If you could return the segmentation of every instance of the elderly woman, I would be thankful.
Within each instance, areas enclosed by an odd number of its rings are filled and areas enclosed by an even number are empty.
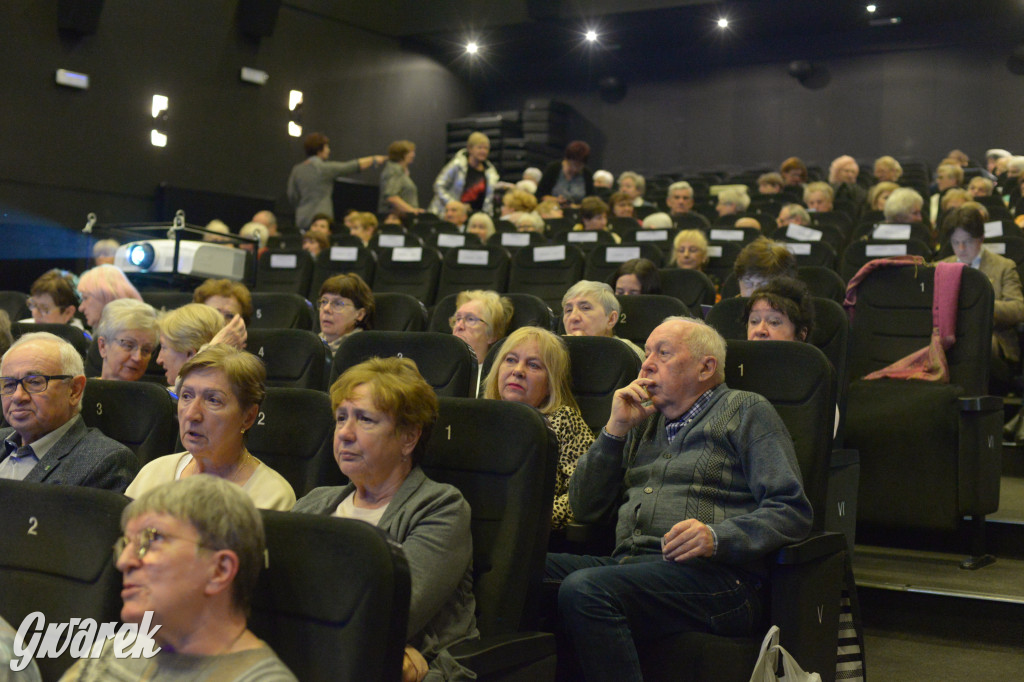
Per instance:
[[[652,203],[644,200],[643,196],[645,192],[646,186],[645,178],[641,175],[633,171],[626,171],[621,173],[618,179],[618,192],[626,195],[631,200],[633,207],[655,207]]]
[[[955,163],[947,163],[945,162],[937,167],[935,179],[936,191],[931,196],[929,200],[929,211],[930,221],[934,224],[937,222],[941,208],[940,203],[941,198],[947,190],[960,187],[963,181],[964,176],[963,167]]]
[[[493,209],[493,196],[495,188],[500,180],[498,171],[488,160],[491,145],[488,136],[478,131],[469,135],[466,148],[458,151],[450,161],[442,168],[433,184],[435,194],[429,209],[437,215],[443,215],[446,206],[451,200],[469,204],[472,210],[491,213]]]
[[[981,176],[976,176],[968,183],[967,192],[975,199],[986,196],[991,196],[993,193],[994,184],[992,180]]]
[[[901,176],[903,171],[901,166],[897,160],[891,156],[886,155],[876,159],[874,163],[873,172],[876,182],[889,182],[896,183]]]
[[[810,294],[803,282],[787,277],[777,277],[762,287],[752,292],[746,304],[744,317],[747,321],[747,339],[754,340],[807,341],[813,327],[814,317],[814,309]]]
[[[205,473],[222,478],[240,486],[259,508],[287,511],[295,504],[295,495],[289,483],[278,473],[249,453],[245,445],[246,433],[255,423],[264,397],[266,372],[262,361],[254,355],[225,344],[216,344],[200,352],[186,362],[179,371],[179,388],[178,415],[180,440],[187,451],[158,458],[145,465],[125,493],[130,497],[136,497],[163,483]]]
[[[579,210],[580,222],[573,227],[573,231],[606,231],[611,233],[615,242],[619,243],[622,239],[615,233],[610,231],[608,220],[609,214],[609,207],[604,201],[597,197],[587,197],[582,200]]]
[[[470,216],[467,222],[466,231],[479,237],[482,243],[486,243],[495,232],[495,228],[492,217],[482,212],[477,212]]]
[[[566,148],[563,160],[553,162],[546,167],[537,188],[537,195],[542,198],[553,198],[563,206],[576,206],[586,197],[594,194],[592,173],[586,164],[590,154],[590,146],[585,142],[577,140],[569,143]]]
[[[382,214],[391,214],[399,216],[423,213],[423,209],[419,207],[417,187],[410,178],[409,167],[415,157],[415,144],[407,140],[398,140],[389,145],[387,152],[388,160],[385,164],[380,177],[380,197],[377,213]]]
[[[474,395],[478,395],[482,379],[481,368],[488,351],[495,342],[504,337],[515,309],[511,301],[493,291],[481,290],[468,290],[459,293],[456,298],[456,310],[449,320],[453,335],[463,340],[472,348],[478,362],[478,372]]]
[[[620,296],[648,294],[661,294],[661,286],[657,264],[645,258],[629,259],[620,265],[609,279],[609,284],[613,286],[615,295]]]
[[[264,562],[265,538],[261,516],[246,495],[234,485],[210,476],[199,476],[155,487],[129,504],[122,513],[121,523],[124,535],[114,546],[114,563],[123,576],[121,621],[139,624],[149,616],[158,651],[152,658],[116,656],[115,640],[108,640],[97,658],[81,658],[61,680],[252,680],[293,681],[297,680],[269,647],[246,627],[253,592]]]
[[[204,345],[209,344],[225,325],[224,317],[216,309],[204,304],[191,303],[163,314],[158,318],[160,349],[156,362],[165,370],[168,386],[174,388],[181,367],[199,351]]]
[[[781,276],[797,278],[797,263],[795,257],[783,244],[761,237],[746,245],[740,252],[734,264],[734,273],[737,279],[741,296],[750,296],[753,291],[764,286],[773,279]]]
[[[439,406],[434,392],[419,373],[414,362],[407,358],[374,358],[346,370],[329,390],[335,416],[334,455],[342,473],[351,481],[347,486],[316,488],[296,503],[294,511],[357,519],[376,525],[400,544],[409,566],[411,587],[406,654],[403,664],[403,680],[422,680],[429,669],[433,679],[461,679],[462,670],[446,650],[455,643],[478,637],[474,614],[475,601],[472,589],[472,544],[469,506],[456,488],[430,480],[420,467]]]
[[[19,321],[23,323],[45,323],[68,324],[83,329],[81,321],[75,317],[79,302],[77,288],[77,278],[69,272],[57,269],[53,269],[43,274],[32,284],[27,305],[32,317]]]
[[[523,190],[513,189],[505,193],[502,200],[501,219],[513,221],[522,213],[530,213],[535,212],[538,206],[538,201],[535,196]]]
[[[607,283],[585,280],[581,280],[567,290],[562,300],[563,315],[562,320],[566,335],[581,336],[604,336],[618,339],[632,350],[643,360],[645,356],[643,350],[630,340],[615,336],[613,331],[621,313],[621,307],[611,287]]]
[[[371,289],[359,275],[352,273],[334,275],[323,282],[316,304],[319,312],[320,338],[330,350],[333,355],[338,350],[345,338],[364,329],[372,329],[374,325],[375,311],[375,301]]]
[[[729,215],[734,215],[745,212],[750,203],[750,198],[745,187],[730,187],[718,192],[716,210],[720,218]]]
[[[783,205],[776,219],[776,224],[779,229],[784,229],[793,224],[806,226],[810,226],[812,221],[810,215],[806,209],[799,204],[793,203]]]
[[[158,329],[155,309],[150,305],[131,299],[118,299],[106,305],[95,331],[96,341],[102,361],[101,378],[128,381],[140,380],[145,373],[158,340]]]
[[[354,211],[345,218],[345,224],[351,235],[360,239],[364,246],[367,246],[377,230],[379,223],[377,216],[369,212],[362,212]]]
[[[535,213],[519,213],[514,222],[517,232],[533,232],[544,235],[546,231],[546,224],[539,214]]]
[[[860,169],[855,159],[847,154],[834,159],[829,170],[829,182],[835,190],[834,200],[848,202],[859,211],[860,207],[866,202],[866,190],[857,183]]]
[[[103,239],[94,243],[92,250],[93,260],[94,265],[113,264],[115,260],[116,254],[119,244],[115,239]]]
[[[320,254],[328,249],[330,245],[329,238],[322,233],[309,231],[302,237],[301,248],[309,253],[312,258],[316,259]]]
[[[786,187],[801,187],[808,182],[807,168],[803,161],[797,157],[788,157],[780,166],[780,173],[783,177]]]
[[[760,175],[757,180],[758,192],[762,195],[768,195],[777,194],[782,191],[784,182],[781,174],[776,172],[771,172]]]
[[[138,291],[128,280],[124,273],[114,265],[104,264],[95,267],[83,273],[79,279],[78,286],[78,292],[81,303],[79,308],[84,316],[89,327],[93,327],[98,324],[104,308],[110,302],[119,299],[133,299],[141,302],[142,298]]]
[[[884,211],[885,203],[894,190],[899,189],[899,185],[894,182],[887,181],[883,181],[874,185],[868,190],[866,203],[869,211]]]
[[[611,207],[613,216],[623,218],[632,218],[636,219],[635,212],[635,208],[632,198],[627,194],[620,191],[610,195],[608,202]]]
[[[834,204],[835,191],[828,183],[820,182],[814,182],[806,185],[804,189],[803,199],[808,211],[815,212],[832,212]]]
[[[656,212],[645,216],[641,222],[642,229],[673,229],[674,225],[671,217],[668,213],[662,212]]]
[[[708,244],[705,234],[699,230],[690,229],[680,231],[673,240],[673,252],[670,261],[670,265],[683,269],[703,270],[709,259],[708,250]]]
[[[194,291],[193,302],[198,303],[204,303],[218,310],[229,323],[235,316],[240,316],[245,325],[249,325],[253,312],[252,297],[247,287],[241,283],[226,279],[208,279]]]
[[[522,403],[538,409],[542,413],[555,434],[559,445],[559,458],[556,476],[552,522],[552,528],[560,529],[573,520],[568,500],[568,482],[574,471],[579,457],[587,451],[595,438],[581,415],[572,393],[569,355],[562,340],[550,331],[537,327],[524,327],[513,332],[502,344],[485,382],[485,398],[505,400]]]
[[[913,189],[900,187],[891,193],[884,206],[884,214],[886,221],[898,223],[922,222],[922,209],[924,201],[920,194]]]

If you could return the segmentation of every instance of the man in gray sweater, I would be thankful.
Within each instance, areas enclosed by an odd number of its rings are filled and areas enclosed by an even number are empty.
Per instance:
[[[559,619],[569,635],[588,680],[642,681],[634,639],[652,639],[695,630],[730,636],[748,635],[760,621],[767,553],[806,537],[811,527],[812,509],[805,494],[790,436],[771,404],[760,395],[729,389],[724,383],[725,343],[720,335],[701,321],[685,318],[669,318],[651,333],[639,377],[614,395],[610,419],[570,479],[569,501],[578,522],[599,522],[617,507],[616,547],[611,558],[550,553],[547,564],[547,579],[561,582],[558,597]]]

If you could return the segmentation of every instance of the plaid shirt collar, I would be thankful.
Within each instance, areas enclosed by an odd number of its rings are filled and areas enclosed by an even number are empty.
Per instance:
[[[710,402],[716,390],[721,384],[718,386],[712,387],[698,397],[687,411],[675,420],[666,423],[665,426],[668,442],[671,443],[682,428],[686,426],[700,415],[706,408]]]

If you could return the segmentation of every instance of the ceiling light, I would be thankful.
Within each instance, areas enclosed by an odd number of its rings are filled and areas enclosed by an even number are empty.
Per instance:
[[[159,117],[161,113],[168,109],[169,101],[167,96],[159,95],[153,95],[152,100],[152,117],[155,118]]]
[[[717,24],[719,28],[723,29],[728,28],[729,24],[729,20],[724,17],[717,19]]]
[[[151,145],[158,147],[166,147],[168,138],[167,139],[167,135],[155,129],[151,130]]]
[[[587,31],[585,35],[585,39],[590,42],[596,42],[598,38],[598,33],[592,29]]]
[[[866,10],[867,12],[872,13],[876,12],[877,8],[878,7],[874,4],[871,4],[867,5]]]
[[[289,94],[289,102],[288,107],[290,111],[294,111],[303,101],[303,92],[295,90],[291,90]]]
[[[475,42],[469,42],[466,46],[466,52],[470,54],[477,54],[479,50],[479,45]]]

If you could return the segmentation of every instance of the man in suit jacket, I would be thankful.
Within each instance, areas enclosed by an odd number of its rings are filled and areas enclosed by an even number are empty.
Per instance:
[[[3,357],[0,367],[0,399],[4,416],[11,428],[0,429],[3,448],[0,452],[0,478],[5,478],[63,485],[81,485],[123,492],[138,472],[138,462],[132,451],[93,428],[87,428],[79,413],[86,380],[82,358],[71,344],[50,333],[33,333],[22,336]]]

